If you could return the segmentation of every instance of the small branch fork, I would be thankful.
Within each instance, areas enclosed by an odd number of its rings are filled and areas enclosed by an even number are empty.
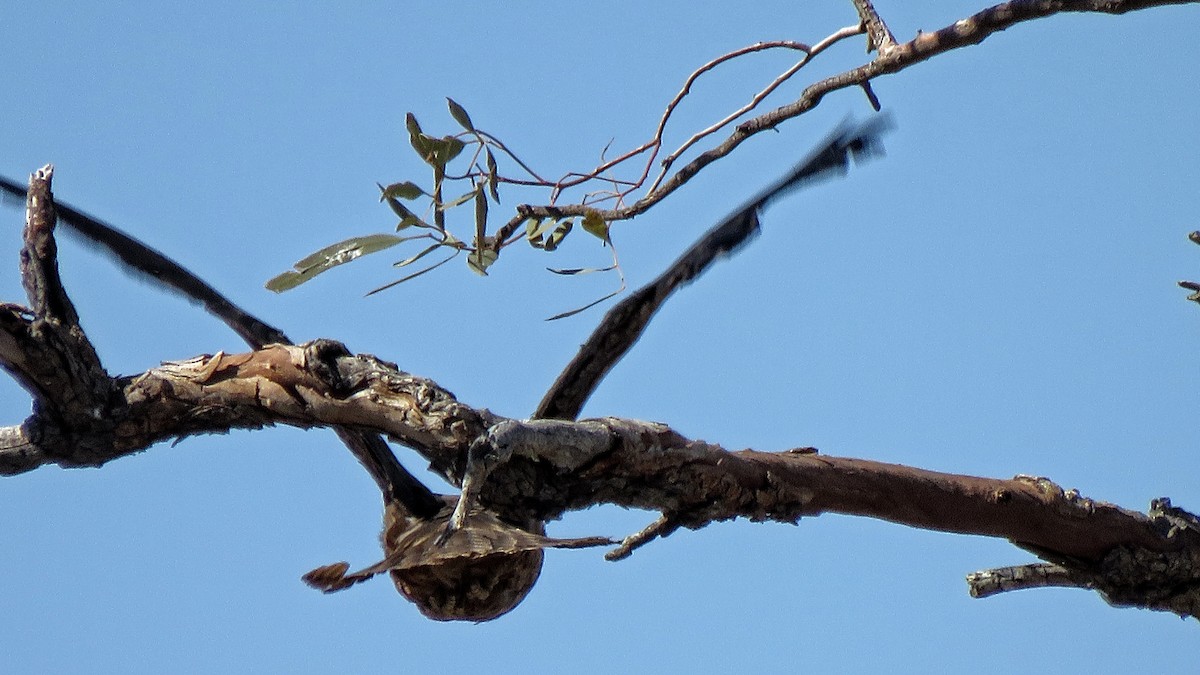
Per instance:
[[[214,354],[162,365],[135,377],[105,377],[57,279],[48,169],[33,178],[23,269],[33,308],[5,305],[0,316],[0,360],[36,398],[35,413],[23,426],[0,433],[0,473],[15,474],[47,464],[97,465],[165,440],[193,434],[283,424],[304,428],[327,426],[389,436],[417,450],[450,481],[464,481],[465,494],[511,522],[536,523],[600,503],[658,510],[665,516],[612,551],[617,558],[679,527],[700,528],[710,522],[735,518],[788,522],[829,512],[878,518],[921,528],[1006,538],[1057,566],[993,572],[974,581],[978,593],[1064,583],[1098,590],[1112,602],[1200,616],[1200,519],[1160,499],[1147,515],[1084,498],[1045,479],[1021,476],[1008,480],[956,475],[857,459],[822,456],[810,447],[788,452],[728,451],[718,445],[687,439],[665,425],[617,418],[576,421],[547,419],[511,420],[462,404],[435,383],[406,373],[374,357],[353,354],[336,342],[322,340],[302,345],[270,344],[244,354]],[[523,545],[504,550],[522,576],[504,601],[469,615],[443,604],[421,605],[434,618],[492,617],[511,609],[533,582],[541,559]],[[332,591],[354,582],[342,564],[318,568],[310,582]],[[76,378],[68,387],[45,381],[37,360],[49,354],[73,366],[58,377]],[[529,546],[597,544],[601,539],[553,542],[532,531]],[[387,570],[403,552],[404,537],[397,534],[396,552],[371,572]],[[516,532],[491,516],[479,516],[502,534]],[[107,399],[80,397],[79,390],[106,392]],[[409,580],[400,589],[408,595],[416,582]]]
[[[1196,0],[1017,0],[998,4],[932,32],[922,32],[908,42],[898,43],[887,25],[869,0],[852,0],[861,22],[838,30],[811,46],[791,41],[764,42],[738,49],[713,59],[693,72],[666,108],[651,140],[584,173],[571,173],[554,182],[514,180],[508,182],[552,188],[551,204],[543,205],[519,204],[516,215],[499,228],[494,240],[497,247],[510,239],[530,218],[562,218],[587,215],[600,201],[585,204],[556,204],[561,191],[595,180],[620,186],[619,190],[605,192],[607,199],[616,199],[617,207],[597,212],[608,222],[631,219],[643,213],[675,191],[711,163],[728,155],[748,138],[812,110],[829,93],[851,87],[861,87],[875,111],[880,109],[880,102],[871,87],[872,79],[895,73],[937,55],[977,43],[1016,24],[1066,12],[1084,12],[1118,14],[1159,6],[1192,3]],[[645,184],[662,147],[666,124],[699,76],[734,58],[775,48],[798,50],[805,55],[751,98],[749,103],[697,133],[661,160],[660,172],[646,193],[629,206],[624,201]],[[823,51],[849,37],[867,34],[869,51],[876,53],[873,61],[808,85],[796,100],[738,124],[724,140],[672,172],[676,160],[702,140],[722,130],[751,111]],[[607,175],[613,169],[643,154],[647,158],[636,180],[615,180]]]

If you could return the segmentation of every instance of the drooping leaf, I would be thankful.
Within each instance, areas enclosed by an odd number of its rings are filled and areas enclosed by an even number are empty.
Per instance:
[[[488,206],[487,197],[482,189],[482,185],[478,185],[475,194],[475,206],[476,246],[481,246],[486,237],[488,212]]]
[[[570,219],[560,222],[550,234],[545,241],[542,248],[548,252],[556,250],[559,245],[572,229],[574,225],[574,221]]]
[[[408,200],[416,199],[426,194],[421,188],[411,181],[391,184],[385,187],[380,184],[381,196],[381,200],[388,198],[396,198]]]
[[[525,221],[526,238],[532,247],[540,249],[543,248],[542,235],[552,227],[556,223],[553,221],[547,221],[539,217],[540,218],[531,218]]]
[[[475,198],[481,192],[481,186],[476,185],[472,190],[463,194],[449,202],[444,202],[437,206],[438,210],[445,211],[465,203]]]
[[[494,201],[499,205],[500,201],[498,190],[498,173],[496,160],[489,147],[485,151],[485,155],[487,170],[487,175],[488,189],[491,196]]]
[[[465,147],[464,142],[452,136],[446,136],[440,139],[440,144],[436,146],[437,161],[443,166],[449,163],[461,153]]]
[[[473,271],[482,276],[488,276],[486,271],[498,258],[498,253],[489,247],[480,247],[469,254],[467,259],[468,267]]]
[[[396,227],[397,231],[413,225],[430,227],[414,213],[401,203],[395,197],[383,197],[393,211],[400,219]]]
[[[361,237],[355,237],[326,247],[306,257],[295,264],[292,270],[276,276],[267,282],[266,286],[270,291],[281,292],[293,288],[332,268],[346,263],[365,255],[389,248],[408,239],[390,234],[375,234]]]
[[[474,132],[475,128],[468,114],[465,109],[451,98],[447,97],[447,102],[451,116],[466,130]]]
[[[429,246],[418,253],[403,260],[397,262],[392,265],[397,268],[406,266],[422,258],[442,246],[439,242]]]
[[[422,131],[417,120],[413,114],[410,112],[406,114],[406,127],[411,137],[422,134]]]
[[[582,222],[583,229],[587,232],[607,243],[609,239],[609,225],[597,210],[588,210]]]
[[[414,273],[408,275],[398,280],[394,281],[372,290],[365,295],[369,296],[377,293],[403,283],[427,273],[443,265],[451,260],[459,254],[457,250],[448,257],[426,268]]]
[[[406,114],[406,127],[409,133],[410,143],[419,156],[428,163],[433,163],[434,147],[435,139],[423,133],[414,115],[411,112]]]
[[[465,146],[464,142],[452,136],[446,136],[440,139],[423,134],[419,134],[410,137],[411,144],[425,162],[432,166],[442,168],[460,154]]]
[[[546,321],[552,321],[572,316],[591,308],[621,293],[625,287],[623,282],[621,288],[596,300],[581,307],[558,314],[547,318]]]

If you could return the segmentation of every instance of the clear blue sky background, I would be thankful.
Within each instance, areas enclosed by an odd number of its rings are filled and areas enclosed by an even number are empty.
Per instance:
[[[584,411],[665,421],[692,437],[768,451],[811,444],[826,452],[984,476],[1044,475],[1095,498],[1142,510],[1158,495],[1200,509],[1195,402],[1200,312],[1174,282],[1200,276],[1200,249],[1186,240],[1197,219],[1198,96],[1193,45],[1200,8],[1191,5],[1120,16],[1064,16],[1024,25],[874,83],[898,123],[885,159],[786,200],[766,214],[764,237],[673,300]],[[395,220],[377,201],[375,183],[427,177],[404,137],[403,113],[413,110],[429,130],[454,131],[442,97],[450,96],[547,174],[590,167],[610,138],[616,151],[644,141],[688,72],[712,56],[763,39],[814,41],[856,20],[849,1],[728,3],[615,1],[603,3],[355,3],[332,8],[279,3],[9,3],[0,17],[0,58],[6,67],[0,173],[17,178],[53,161],[56,195],[162,248],[298,340],[330,336],[441,382],[468,403],[525,417],[601,313],[548,324],[541,319],[610,291],[613,278],[555,278],[542,267],[604,264],[606,253],[581,233],[555,256],[513,247],[484,280],[457,263],[386,294],[363,299],[364,291],[394,278],[395,251],[364,260],[281,297],[263,290],[263,282],[309,252],[346,236],[387,231]],[[669,537],[614,565],[595,551],[550,552],[540,584],[516,612],[486,625],[427,622],[382,579],[327,597],[302,586],[298,576],[318,563],[377,560],[378,496],[370,480],[327,431],[273,430],[189,439],[93,470],[46,468],[1,482],[0,508],[0,672],[519,672],[708,671],[1182,671],[1196,663],[1197,625],[1169,615],[1110,608],[1087,591],[1031,591],[978,601],[966,596],[965,573],[1032,559],[1006,542],[917,531],[882,522],[828,515],[793,526],[726,523]],[[614,229],[631,285],[649,280],[700,231],[789,167],[841,118],[869,111],[860,91],[830,94],[815,112],[748,143],[648,214]],[[244,350],[237,337],[195,308],[130,279],[93,251],[68,240],[60,254],[64,278],[110,371],[127,373],[204,352]],[[751,57],[702,81],[668,133],[675,143],[744,101],[790,62],[784,54]],[[949,24],[983,5],[944,1],[935,9],[879,0],[900,39]],[[611,508],[573,515],[551,527],[555,533],[628,535],[655,516]],[[783,104],[807,82],[863,62],[862,39],[840,45],[770,101]],[[2,207],[3,300],[23,301],[15,262],[22,210]],[[0,382],[0,403],[11,425],[29,413],[25,392]],[[504,204],[537,198],[510,191]]]

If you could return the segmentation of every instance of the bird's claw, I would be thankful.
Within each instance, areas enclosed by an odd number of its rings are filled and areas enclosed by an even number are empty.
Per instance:
[[[464,493],[460,498],[445,528],[435,541],[436,546],[441,546],[448,542],[455,532],[459,531],[465,527],[470,501]]]

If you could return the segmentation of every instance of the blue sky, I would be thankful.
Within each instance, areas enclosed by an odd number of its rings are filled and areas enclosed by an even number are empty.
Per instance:
[[[1064,16],[1023,25],[874,83],[897,123],[885,159],[776,204],[765,216],[763,237],[674,298],[584,411],[664,421],[695,438],[767,451],[812,444],[823,451],[981,476],[1045,475],[1090,497],[1141,510],[1158,495],[1200,509],[1193,402],[1200,314],[1174,282],[1200,278],[1200,249],[1185,239],[1196,219],[1197,95],[1191,45],[1200,10],[1192,6],[1110,16]],[[580,232],[554,255],[512,247],[484,280],[457,262],[378,297],[362,293],[396,277],[389,264],[410,253],[385,251],[281,296],[261,286],[307,253],[346,236],[388,231],[395,219],[377,200],[376,183],[427,177],[404,136],[405,111],[439,134],[453,132],[446,95],[547,174],[590,167],[611,139],[615,151],[644,142],[688,72],[717,54],[764,39],[814,41],[855,20],[850,2],[796,3],[768,0],[746,9],[727,3],[425,3],[323,7],[244,3],[12,6],[2,14],[0,46],[7,77],[0,173],[17,179],[53,161],[57,196],[159,247],[298,340],[330,336],[438,381],[470,404],[525,417],[602,314],[549,323],[542,319],[612,290],[612,277],[556,278],[543,268],[605,264],[606,253]],[[501,620],[478,626],[427,622],[382,579],[329,597],[302,586],[298,576],[319,563],[376,561],[379,507],[373,484],[328,431],[273,430],[189,439],[93,470],[44,469],[4,481],[0,496],[0,662],[13,672],[363,672],[374,670],[604,671],[850,671],[1175,670],[1194,661],[1195,625],[1164,614],[1112,609],[1086,591],[1029,591],[981,601],[966,597],[965,573],[1031,560],[1006,542],[917,531],[882,522],[828,515],[792,526],[725,523],[661,540],[614,565],[594,551],[550,551],[541,581],[524,604]],[[613,230],[631,286],[650,279],[701,231],[794,163],[841,118],[869,114],[861,92],[832,93],[814,112],[747,143],[650,212]],[[131,279],[93,251],[68,240],[60,252],[64,279],[110,372],[135,373],[166,360],[244,347],[228,330],[193,307]],[[790,63],[785,55],[757,55],[702,80],[667,135],[676,143],[744,101]],[[945,1],[935,10],[879,1],[899,39],[941,27],[983,6]],[[551,527],[555,533],[628,535],[655,516],[611,508],[572,515]],[[833,49],[767,103],[783,104],[807,82],[863,62],[861,39]],[[23,301],[16,265],[22,210],[1,206],[4,300]],[[2,381],[0,401],[12,425],[29,413],[27,394]],[[512,191],[505,205],[538,198]]]

